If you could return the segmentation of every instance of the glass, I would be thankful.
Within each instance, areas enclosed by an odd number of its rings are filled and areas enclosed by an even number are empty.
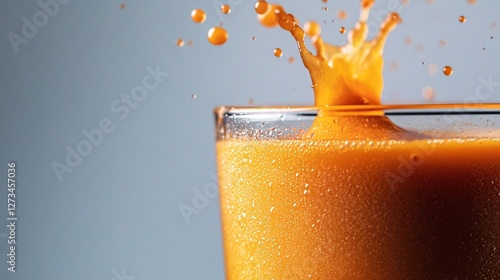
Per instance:
[[[423,105],[302,107],[250,108],[220,107],[215,109],[217,144],[217,153],[226,273],[227,279],[494,279],[500,275],[500,104],[477,105]]]

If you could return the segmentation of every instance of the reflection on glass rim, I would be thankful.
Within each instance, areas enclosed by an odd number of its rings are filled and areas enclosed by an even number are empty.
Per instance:
[[[378,105],[352,105],[330,106],[319,107],[317,106],[254,106],[221,106],[214,108],[215,115],[224,114],[238,115],[257,114],[278,114],[282,112],[291,113],[302,113],[308,115],[316,115],[318,111],[335,113],[376,112],[384,111],[387,115],[410,114],[420,115],[423,114],[488,114],[500,114],[500,103],[457,104],[450,103],[446,104],[400,104]]]

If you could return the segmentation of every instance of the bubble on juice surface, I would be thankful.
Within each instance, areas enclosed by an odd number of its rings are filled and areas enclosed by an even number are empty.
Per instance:
[[[231,11],[231,7],[229,5],[225,4],[221,5],[220,9],[222,13],[227,14],[229,14]]]
[[[256,2],[254,6],[255,10],[257,13],[258,14],[265,14],[268,10],[270,7],[268,3],[264,0],[260,0]]]
[[[466,18],[464,15],[460,15],[462,16],[459,16],[459,22],[464,23],[465,23],[467,19]]]
[[[206,19],[206,13],[201,9],[193,9],[191,13],[191,17],[194,22],[199,23],[203,23]]]
[[[213,27],[209,30],[208,35],[208,39],[211,44],[216,45],[220,45],[224,44],[227,40],[228,38],[228,34],[226,30],[224,28],[220,27]]]
[[[183,47],[185,44],[184,40],[180,38],[179,37],[176,41],[176,45],[180,47]]]
[[[280,57],[283,55],[283,51],[279,48],[275,48],[273,51],[274,55],[279,58]]]
[[[453,71],[453,68],[450,66],[445,66],[443,69],[443,73],[447,76],[448,76],[452,75]]]

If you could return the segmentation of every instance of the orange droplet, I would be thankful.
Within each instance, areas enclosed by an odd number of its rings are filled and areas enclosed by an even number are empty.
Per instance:
[[[412,38],[410,37],[406,37],[404,41],[405,45],[409,45],[408,46],[412,45]]]
[[[231,11],[231,7],[229,5],[225,4],[223,4],[220,8],[221,12],[225,14],[229,14]]]
[[[470,4],[474,4],[478,1],[476,0],[468,0],[466,1]]]
[[[423,98],[428,101],[433,100],[435,96],[435,92],[433,88],[429,86],[425,86],[422,90],[422,92],[421,93]]]
[[[282,56],[283,54],[282,50],[279,48],[275,48],[274,51],[273,50],[275,56],[278,57],[278,58]]]
[[[390,64],[390,70],[394,72],[395,72],[397,71],[399,67],[398,63],[394,62],[393,62],[391,63]]]
[[[443,73],[447,76],[448,76],[452,75],[453,71],[453,68],[450,66],[445,66],[443,69]]]
[[[125,3],[121,3],[119,7],[121,10],[122,10],[126,8],[126,4]]]
[[[194,45],[192,44],[194,44],[192,40],[189,40],[188,42],[188,46],[190,46],[190,47]]]
[[[429,74],[431,75],[435,75],[437,73],[438,69],[437,65],[433,64],[431,64],[427,67],[429,68],[427,69]]]
[[[282,9],[282,7],[278,5],[272,3],[264,14],[258,14],[258,18],[261,24],[266,27],[274,27],[278,25],[278,21],[277,17],[275,13],[276,10]]]
[[[295,60],[293,56],[291,56],[288,58],[288,62],[290,63],[293,63]]]
[[[343,34],[346,32],[346,28],[344,27],[340,27],[339,30],[340,33]]]
[[[343,10],[339,10],[337,14],[337,18],[340,20],[345,20],[347,17],[347,13]]]
[[[466,21],[466,17],[462,15],[460,17],[459,15],[459,20],[461,23],[465,23]]]
[[[182,47],[183,47],[185,43],[184,40],[183,40],[180,38],[179,37],[176,41],[177,46]]]
[[[446,45],[446,41],[444,40],[440,40],[439,43],[440,48],[441,47],[445,47]]]
[[[194,9],[193,11],[192,9],[191,16],[192,20],[197,23],[202,23],[206,20],[206,16],[205,12],[201,9]]]
[[[400,1],[403,5],[407,5],[409,2],[409,0],[402,0]]]
[[[327,3],[329,1],[327,0],[322,0],[323,3]]]
[[[220,27],[212,27],[208,32],[208,39],[211,44],[216,45],[220,45],[224,44],[227,40],[228,38],[228,34],[226,30],[224,28]]]
[[[265,14],[268,10],[270,6],[269,5],[266,1],[262,0],[260,0],[256,2],[254,6],[255,10],[257,13],[258,14]]]
[[[321,34],[321,28],[319,24],[317,22],[313,21],[309,21],[304,24],[304,31],[309,37],[313,37]]]

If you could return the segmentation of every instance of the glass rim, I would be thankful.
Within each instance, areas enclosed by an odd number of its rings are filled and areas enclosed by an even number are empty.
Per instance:
[[[364,114],[370,114],[370,112],[382,112],[389,115],[424,115],[429,114],[433,115],[444,114],[500,114],[500,103],[440,103],[438,104],[398,104],[376,105],[345,105],[323,106],[218,106],[213,109],[213,113],[217,116],[223,117],[225,115],[247,115],[265,113],[298,113],[302,112],[314,115],[319,111],[337,114],[353,114],[357,113]]]

